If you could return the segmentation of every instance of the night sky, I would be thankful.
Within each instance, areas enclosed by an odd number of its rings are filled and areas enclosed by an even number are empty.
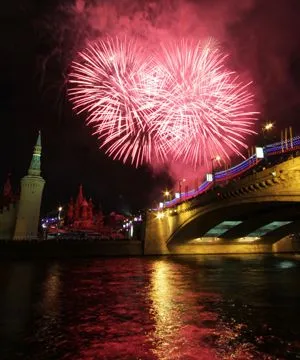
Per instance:
[[[136,21],[136,14],[143,14],[143,19],[155,26],[164,26],[173,32],[179,29],[196,37],[211,36],[219,40],[230,54],[233,68],[250,76],[255,83],[257,106],[261,113],[260,120],[257,124],[257,132],[268,119],[275,122],[277,136],[284,127],[291,125],[296,133],[300,131],[299,119],[300,115],[300,0],[244,0],[161,1],[132,1],[120,0],[115,2],[93,1],[18,0],[1,4],[1,66],[0,109],[1,114],[0,129],[0,185],[4,182],[8,172],[12,173],[12,180],[15,186],[26,172],[30,160],[38,129],[42,129],[43,157],[42,169],[46,184],[42,209],[45,213],[77,194],[78,187],[82,182],[87,196],[92,196],[96,204],[101,204],[105,212],[113,210],[131,212],[150,205],[163,189],[173,184],[165,171],[158,173],[145,166],[137,169],[108,158],[103,152],[98,150],[97,139],[91,135],[91,130],[84,125],[83,119],[73,113],[66,96],[65,82],[70,59],[86,38],[95,38],[104,31],[114,31],[121,17],[127,16],[129,25],[136,31],[144,27]],[[104,12],[98,11],[105,2],[107,21],[95,26],[95,18],[103,16]],[[93,10],[93,19],[88,18],[83,8],[88,6]],[[248,143],[256,143],[256,138],[251,138]],[[175,17],[180,13],[181,22]]]

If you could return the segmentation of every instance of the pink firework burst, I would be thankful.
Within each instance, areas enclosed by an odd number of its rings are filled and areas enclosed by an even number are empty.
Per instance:
[[[217,154],[228,156],[233,152],[241,155],[241,148],[246,147],[245,140],[246,136],[255,133],[252,129],[257,114],[253,110],[253,95],[249,89],[249,84],[243,84],[235,73],[227,69],[225,65],[226,56],[214,45],[191,41],[172,42],[158,47],[155,52],[143,47],[135,41],[126,39],[110,38],[105,40],[89,44],[87,48],[78,54],[78,59],[73,62],[70,77],[71,88],[69,94],[77,112],[87,111],[88,115],[87,123],[94,126],[95,131],[107,153],[112,157],[133,163],[137,166],[143,163],[154,163],[175,160],[198,167]]]
[[[225,65],[226,56],[213,44],[182,40],[164,45],[158,57],[158,65],[165,78],[164,99],[159,110],[159,116],[164,125],[161,129],[160,136],[168,140],[168,151],[180,162],[192,164],[195,168],[207,162],[217,154],[228,158],[231,152],[242,155],[240,151],[242,147],[247,148],[245,141],[247,135],[254,134],[253,125],[257,115],[253,110],[253,95],[249,89],[250,83],[243,84],[236,73],[227,69]]]
[[[125,162],[130,161],[137,166],[145,162],[151,163],[153,157],[161,159],[164,157],[163,146],[159,146],[159,141],[153,146],[156,139],[154,122],[151,123],[149,114],[153,113],[156,106],[154,88],[158,87],[158,83],[150,70],[152,67],[150,58],[145,55],[145,51],[135,41],[115,38],[109,38],[105,40],[90,43],[84,51],[78,53],[78,57],[72,64],[72,69],[69,80],[71,87],[69,91],[69,95],[74,104],[74,108],[79,114],[85,110],[88,114],[87,123],[93,126],[101,142],[101,147],[106,148],[106,152],[115,159],[121,159]]]

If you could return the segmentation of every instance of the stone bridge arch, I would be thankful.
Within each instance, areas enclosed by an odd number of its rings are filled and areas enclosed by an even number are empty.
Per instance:
[[[218,237],[225,239],[232,240],[246,236],[255,230],[273,221],[297,221],[300,217],[300,202],[296,201],[289,201],[288,196],[285,200],[277,201],[273,201],[271,197],[267,197],[259,202],[253,202],[253,198],[244,199],[241,201],[236,200],[228,203],[226,207],[221,206],[217,207],[212,206],[199,212],[179,226],[171,235],[167,241],[167,246],[171,247],[177,244],[182,244],[196,238],[202,238],[207,234],[211,233],[211,237]],[[219,236],[215,233],[210,232],[223,222],[235,222],[232,227],[227,229]]]
[[[163,211],[162,217],[158,218],[156,212],[148,213],[145,232],[145,254],[199,253],[200,248],[195,246],[187,251],[186,245],[191,239],[200,238],[215,226],[227,220],[235,221],[242,221],[235,230],[228,231],[225,237],[228,241],[232,241],[236,235],[243,234],[251,230],[251,223],[253,229],[261,223],[283,219],[279,221],[290,221],[285,228],[286,231],[296,231],[300,224],[297,222],[300,217],[300,158],[297,157],[240,180],[236,182],[232,182],[225,186]],[[280,236],[280,231],[277,231],[277,236]],[[258,216],[262,216],[261,222]]]

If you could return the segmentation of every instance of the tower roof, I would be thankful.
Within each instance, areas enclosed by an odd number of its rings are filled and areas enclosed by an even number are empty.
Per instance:
[[[41,146],[41,132],[39,129],[37,141],[36,143],[36,146]]]
[[[41,153],[42,149],[41,142],[41,131],[39,131],[37,139],[32,158],[29,169],[28,170],[28,175],[36,176],[40,176],[41,170]]]
[[[88,203],[86,199],[84,198],[81,205],[83,207],[88,207]]]
[[[76,201],[77,205],[81,206],[82,203],[84,198],[83,193],[83,187],[81,184],[79,187],[79,190]]]

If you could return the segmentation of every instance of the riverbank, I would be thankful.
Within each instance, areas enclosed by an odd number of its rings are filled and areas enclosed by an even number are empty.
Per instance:
[[[144,243],[141,241],[124,239],[114,240],[94,240],[90,239],[78,240],[73,239],[45,240],[0,241],[0,259],[13,259],[68,258],[114,257],[146,256],[175,255],[210,255],[251,254],[269,254],[292,253],[300,253],[300,243],[299,239],[288,236],[276,242],[269,240],[247,243],[243,243],[233,240],[219,240],[215,242],[187,243],[168,248],[168,252],[149,252],[144,250]]]
[[[24,241],[4,241],[0,242],[0,259],[7,258],[15,258],[19,259],[26,258],[74,258],[110,256],[139,256],[143,255],[143,244],[141,241],[129,240],[68,240],[58,241],[54,240],[40,241]]]

